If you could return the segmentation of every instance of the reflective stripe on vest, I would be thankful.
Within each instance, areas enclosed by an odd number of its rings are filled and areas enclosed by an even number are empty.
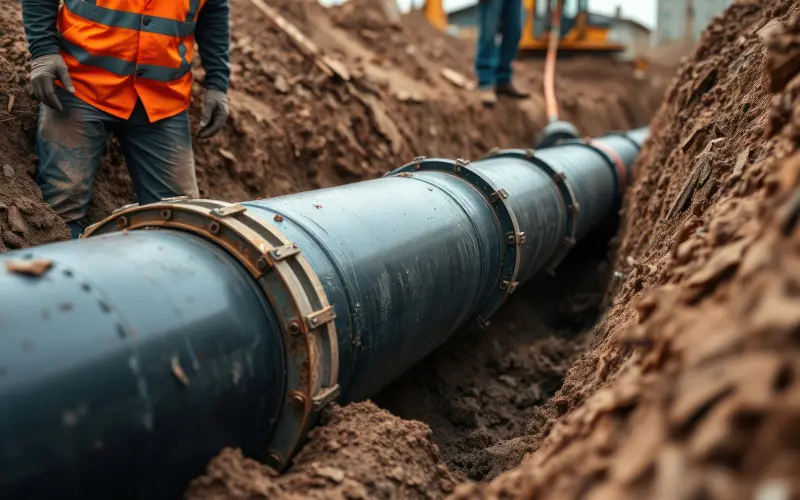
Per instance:
[[[184,77],[191,69],[191,64],[186,60],[185,55],[187,50],[184,44],[180,45],[180,52],[183,62],[180,68],[172,68],[161,66],[140,64],[109,56],[96,56],[89,53],[84,49],[61,38],[61,47],[81,64],[100,68],[120,76],[135,76],[161,82],[169,82]]]
[[[92,2],[84,0],[64,0],[65,7],[72,13],[90,21],[110,27],[134,30],[181,38],[186,38],[194,33],[195,25],[194,19],[200,4],[200,0],[190,0],[190,7],[186,16],[186,22],[154,16],[121,11],[98,6]],[[161,82],[170,82],[181,78],[191,71],[191,63],[185,58],[188,50],[184,42],[178,48],[182,66],[177,68],[155,65],[140,64],[111,56],[101,56],[93,55],[83,48],[60,37],[61,48],[73,57],[81,64],[100,68],[120,76],[134,76]]]

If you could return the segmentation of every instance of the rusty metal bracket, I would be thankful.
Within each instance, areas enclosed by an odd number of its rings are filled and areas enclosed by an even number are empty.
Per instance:
[[[500,289],[505,291],[508,295],[514,293],[519,285],[519,283],[515,281],[502,281],[500,285]]]
[[[519,232],[515,233],[510,231],[506,236],[506,243],[510,245],[515,245],[519,246],[525,243],[527,239],[525,232]]]
[[[326,389],[317,394],[312,400],[312,404],[315,410],[315,411],[319,412],[325,407],[336,399],[341,394],[341,390],[339,384],[337,384],[334,386]]]
[[[233,204],[233,205],[217,208],[210,211],[211,215],[222,218],[232,216],[243,212],[247,209],[245,207],[239,204]]]
[[[316,311],[306,316],[306,321],[310,330],[312,330],[332,321],[336,318],[336,314],[333,306],[329,306],[321,310]]]
[[[494,203],[499,202],[497,201],[508,199],[509,196],[507,191],[506,190],[501,188],[491,194],[490,199],[491,202]]]
[[[285,467],[309,429],[315,424],[319,411],[339,394],[338,376],[339,356],[334,306],[330,304],[320,281],[299,249],[270,222],[251,214],[244,205],[210,200],[179,198],[141,206],[132,205],[118,211],[102,221],[86,229],[84,238],[125,230],[157,229],[162,228],[184,231],[204,238],[226,250],[253,276],[272,307],[280,324],[286,359],[286,398],[264,449],[263,459],[278,470]]]
[[[274,248],[269,251],[270,258],[274,262],[281,261],[289,257],[299,254],[300,252],[296,245],[292,244],[290,245],[286,245],[279,247]]]

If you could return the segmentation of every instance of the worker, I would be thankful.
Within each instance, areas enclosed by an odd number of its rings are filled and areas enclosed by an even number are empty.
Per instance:
[[[478,7],[478,35],[475,62],[475,68],[478,81],[478,91],[482,103],[487,106],[493,106],[497,100],[497,94],[519,99],[527,98],[529,94],[516,88],[512,82],[512,63],[516,56],[523,28],[523,11],[522,0],[480,0]],[[501,43],[497,43],[497,34],[501,35]]]
[[[93,178],[111,133],[119,139],[138,202],[144,204],[178,196],[198,197],[188,110],[193,82],[191,67],[196,39],[205,74],[204,81],[205,93],[198,138],[209,138],[221,130],[228,116],[227,92],[230,73],[229,57],[230,37],[228,0],[63,0],[63,7],[60,0],[22,0],[23,21],[32,59],[30,76],[33,94],[41,103],[37,128],[36,149],[39,158],[37,178],[44,199],[68,225],[74,239],[80,236],[87,225],[87,210],[91,195]]]

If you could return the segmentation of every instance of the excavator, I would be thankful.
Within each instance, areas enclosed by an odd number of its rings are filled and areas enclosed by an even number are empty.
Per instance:
[[[520,44],[520,51],[543,54],[547,52],[553,29],[557,30],[559,35],[559,51],[564,54],[590,53],[607,55],[625,51],[625,46],[609,40],[610,24],[607,19],[588,11],[588,0],[522,0],[526,19]],[[434,27],[443,32],[447,29],[448,21],[443,5],[443,0],[427,0],[424,7],[424,13],[427,19]]]

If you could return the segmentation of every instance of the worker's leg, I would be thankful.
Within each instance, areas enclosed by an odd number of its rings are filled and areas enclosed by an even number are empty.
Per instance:
[[[44,200],[69,226],[73,238],[77,238],[88,224],[86,219],[87,211],[91,196],[92,181],[108,139],[109,133],[107,127],[114,117],[82,101],[69,92],[56,87],[56,92],[64,110],[60,112],[41,104],[37,128],[36,151],[39,157],[37,180]]]
[[[167,198],[186,195],[196,199],[198,195],[188,112],[185,111],[175,116],[151,124],[140,101],[130,119],[114,132],[119,139],[134,186],[138,202],[142,204],[152,203]]]
[[[479,89],[493,88],[497,80],[498,54],[498,48],[496,42],[496,37],[498,33],[503,6],[506,0],[486,0],[478,3],[477,9],[478,19],[478,35],[475,60],[475,68]]]
[[[517,54],[524,21],[522,0],[502,0],[503,7],[502,12],[502,40],[499,51],[499,57],[497,71],[497,84],[507,84],[511,82],[512,74],[512,65]]]

